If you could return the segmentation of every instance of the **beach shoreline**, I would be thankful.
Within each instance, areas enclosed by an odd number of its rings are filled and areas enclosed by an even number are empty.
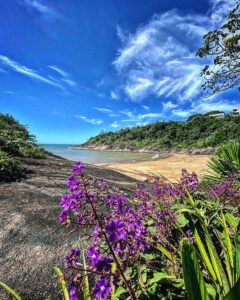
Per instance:
[[[102,164],[105,168],[117,171],[123,174],[141,181],[151,180],[155,177],[158,176],[168,181],[175,182],[179,180],[181,176],[181,171],[183,168],[188,170],[190,172],[196,172],[200,177],[207,172],[207,165],[211,155],[195,155],[177,154],[173,154],[173,155],[163,158],[145,161],[139,162],[114,163]]]
[[[175,182],[179,180],[181,176],[181,170],[184,168],[191,172],[196,172],[200,177],[207,172],[207,164],[211,155],[207,154],[199,154],[177,153],[168,153],[164,152],[150,152],[152,156],[148,158],[141,158],[143,159],[121,161],[121,160],[114,162],[108,162],[90,163],[90,165],[98,167],[102,167],[107,170],[111,170],[119,172],[132,178],[136,179],[140,181],[152,181],[155,176],[161,177],[164,180]],[[90,151],[112,152],[116,153],[117,151],[126,153],[126,151],[112,150],[87,149]],[[131,153],[136,152],[127,150]],[[87,163],[83,159],[82,162]]]

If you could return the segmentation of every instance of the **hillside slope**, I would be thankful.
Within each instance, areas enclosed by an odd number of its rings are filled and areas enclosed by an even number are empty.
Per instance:
[[[136,150],[140,149],[159,150],[169,148],[174,149],[197,148],[215,147],[232,139],[240,139],[240,117],[232,116],[227,116],[222,119],[216,119],[209,117],[209,113],[204,115],[196,115],[192,116],[185,122],[178,122],[174,121],[166,122],[158,122],[144,126],[124,129],[116,132],[105,132],[91,138],[85,143],[80,146],[86,148],[99,148],[104,146],[107,149],[127,149]]]

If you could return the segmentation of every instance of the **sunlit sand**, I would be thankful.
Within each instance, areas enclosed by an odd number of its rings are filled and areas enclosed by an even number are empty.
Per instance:
[[[207,172],[207,164],[209,160],[210,156],[208,155],[174,155],[169,157],[161,159],[141,162],[127,163],[105,164],[105,167],[118,171],[136,179],[143,180],[150,180],[154,178],[152,177],[159,176],[165,179],[174,182],[180,179],[181,174],[181,170],[184,168],[191,172],[195,172],[200,176]]]

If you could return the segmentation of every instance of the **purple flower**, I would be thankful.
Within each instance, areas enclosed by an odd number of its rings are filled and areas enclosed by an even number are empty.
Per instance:
[[[62,224],[64,224],[66,221],[68,214],[69,213],[65,210],[61,211],[61,213],[59,215],[59,219]]]
[[[96,266],[99,261],[101,257],[100,253],[93,247],[91,247],[87,253],[87,255],[89,259],[90,264],[94,267]]]
[[[70,176],[68,179],[68,187],[71,192],[77,191],[79,189],[80,185],[79,181],[78,180],[75,176]]]
[[[77,263],[79,259],[80,255],[80,250],[76,248],[72,248],[74,249],[71,249],[71,252],[69,256],[66,256],[66,261],[67,267],[71,267],[74,266],[72,267],[76,266]]]
[[[76,295],[77,289],[74,284],[71,284],[70,287],[70,293],[69,291],[70,296],[70,300],[78,300],[77,293]]]
[[[100,259],[96,265],[96,270],[99,272],[107,271],[105,272],[107,272],[111,270],[113,261],[115,261],[111,258],[105,257],[101,259],[101,261]]]
[[[126,238],[125,224],[120,221],[119,219],[114,219],[116,220],[112,220],[111,223],[106,226],[106,230],[109,235],[109,241],[113,243],[116,243],[121,240],[125,240]]]
[[[107,188],[107,184],[105,180],[102,178],[99,180],[99,186],[101,190],[105,190]]]
[[[98,239],[99,235],[99,226],[97,223],[94,228],[93,237],[93,243],[96,243]]]
[[[103,299],[107,299],[108,296],[111,291],[111,286],[108,279],[109,278],[103,277],[102,276],[100,280],[96,282],[96,287],[95,285],[94,293],[97,298]]]
[[[72,201],[71,197],[67,194],[63,196],[61,200],[61,205],[64,209],[64,210],[68,211],[70,208]]]
[[[81,225],[86,224],[86,221],[83,215],[81,213],[78,217],[77,222],[78,225]]]
[[[191,230],[187,230],[186,233],[186,235],[191,243],[194,243],[194,239],[193,234]]]
[[[85,167],[84,164],[80,161],[79,161],[73,166],[72,173],[75,175],[81,174],[85,171]]]

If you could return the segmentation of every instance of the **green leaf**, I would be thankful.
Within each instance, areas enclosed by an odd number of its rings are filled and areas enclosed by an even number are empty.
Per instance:
[[[216,282],[216,280],[217,278],[212,265],[205,249],[204,244],[203,244],[199,234],[196,228],[194,228],[193,236],[198,248],[201,255],[201,257],[209,273]]]
[[[224,238],[227,251],[227,255],[231,269],[235,268],[234,267],[233,251],[232,246],[231,240],[229,232],[225,219],[224,215],[222,213],[222,221],[224,230],[223,235],[224,233]]]
[[[216,298],[217,292],[215,288],[210,284],[206,284],[207,291],[210,296],[214,299]]]
[[[83,276],[84,285],[83,298],[85,300],[91,300],[90,293],[90,288],[89,284],[88,275],[86,271],[85,270]],[[85,254],[83,250],[82,254],[83,264],[83,269],[86,270],[87,266],[86,265]]]
[[[189,300],[209,300],[209,295],[208,297],[206,286],[201,273],[195,250],[193,246],[188,240],[189,239],[184,238],[182,241],[182,254],[183,274],[184,278],[185,286]]]
[[[153,278],[149,279],[148,282],[148,286],[153,285],[151,284],[162,282],[166,282],[170,280],[174,280],[177,278],[174,276],[170,275],[163,272],[157,272],[153,274]]]
[[[179,225],[181,228],[186,226],[189,222],[189,220],[183,215],[185,214],[178,214],[177,216],[177,220]]]
[[[63,300],[70,300],[69,294],[68,292],[67,285],[64,279],[64,276],[62,272],[59,268],[55,267],[54,268],[54,269],[57,274],[59,279],[59,283],[62,293]]]
[[[166,249],[160,245],[157,245],[157,247],[168,259],[174,263],[176,263],[176,260],[174,256]]]
[[[226,276],[223,266],[215,247],[210,234],[206,226],[202,225],[203,230],[208,249],[214,270],[216,274],[218,280],[223,289],[226,294],[229,290],[229,283]]]
[[[17,300],[22,300],[22,299],[19,294],[15,291],[9,286],[6,284],[2,282],[0,282],[0,285],[9,293],[10,293],[13,298]]]
[[[235,260],[236,270],[236,279],[238,280],[240,277],[240,233],[238,234],[237,234],[235,238],[236,248]]]
[[[224,300],[239,300],[240,298],[240,277],[235,284],[230,290],[228,294],[222,299]]]
[[[120,286],[116,289],[115,296],[114,294],[115,298],[114,299],[118,298],[118,297],[127,292],[122,286]]]
[[[236,218],[231,214],[227,212],[225,215],[225,217],[228,223],[235,229],[237,228],[238,224],[237,218]]]

